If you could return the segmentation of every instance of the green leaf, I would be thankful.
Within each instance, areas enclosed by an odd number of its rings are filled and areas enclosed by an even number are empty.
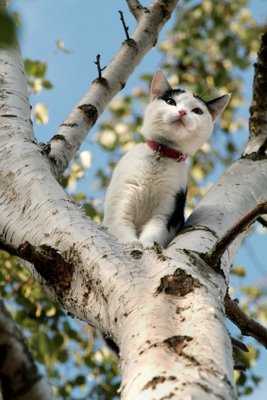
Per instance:
[[[46,74],[47,64],[43,62],[36,60],[25,59],[24,63],[26,74],[27,76],[31,76],[37,78],[44,78],[45,74]]]
[[[53,88],[53,84],[49,81],[47,80],[43,80],[42,84],[44,88],[48,89],[52,89]]]
[[[233,268],[232,267],[231,274],[241,277],[245,277],[246,275],[246,270],[243,266],[239,265],[238,265]]]
[[[68,358],[68,353],[66,349],[64,349],[58,352],[58,358],[57,356],[58,360],[62,363],[64,363],[68,360],[69,356]]]

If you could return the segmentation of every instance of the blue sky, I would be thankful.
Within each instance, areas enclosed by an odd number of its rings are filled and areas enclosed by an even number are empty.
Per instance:
[[[39,141],[46,142],[53,135],[64,118],[79,99],[90,84],[97,76],[96,68],[94,62],[96,55],[100,52],[102,65],[106,65],[111,59],[125,38],[123,30],[119,19],[118,10],[123,10],[131,33],[135,26],[135,21],[127,9],[125,0],[74,0],[10,0],[10,8],[19,12],[21,20],[20,41],[23,57],[28,58],[49,61],[48,77],[54,85],[54,89],[50,91],[43,91],[41,96],[31,98],[31,102],[42,101],[49,107],[50,117],[48,124],[44,126],[36,125],[35,131]],[[257,234],[248,239],[247,243],[239,252],[234,263],[248,265],[248,276],[246,282],[262,283],[267,281],[267,257],[266,234]],[[129,93],[138,82],[139,75],[143,72],[153,73],[159,65],[161,57],[156,49],[152,49],[135,71],[124,89],[124,93]],[[266,376],[265,381],[257,392],[249,398],[255,400],[262,400],[266,398],[267,386],[267,356],[265,351],[259,363],[257,371]],[[257,20],[267,19],[267,0],[251,0],[250,7]],[[103,157],[93,142],[94,132],[91,133],[82,148],[94,151],[94,168],[101,166],[103,162]],[[56,46],[54,42],[58,39],[64,40],[66,49],[72,50],[71,54],[67,55],[60,52],[54,53]],[[253,70],[246,75],[248,103],[251,99],[251,93]],[[169,21],[160,36],[164,38],[164,34],[171,26],[171,21]],[[150,1],[142,1],[143,5],[148,5]],[[248,339],[246,343],[253,342]],[[244,137],[239,140],[244,142]],[[86,187],[89,191],[90,184]]]

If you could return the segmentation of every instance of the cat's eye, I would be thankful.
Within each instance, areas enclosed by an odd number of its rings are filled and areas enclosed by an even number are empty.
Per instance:
[[[193,109],[192,108],[192,112],[193,112],[199,115],[203,114],[203,112],[201,108],[197,107]]]
[[[168,98],[165,100],[168,105],[176,106],[176,104],[175,100],[171,98]]]

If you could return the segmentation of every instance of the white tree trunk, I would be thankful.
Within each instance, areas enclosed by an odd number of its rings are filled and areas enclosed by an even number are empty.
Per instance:
[[[159,248],[146,250],[120,244],[106,232],[105,228],[94,223],[69,199],[52,174],[48,161],[35,141],[30,121],[30,113],[21,58],[16,50],[2,50],[0,58],[1,93],[0,140],[0,233],[5,240],[17,246],[27,241],[36,246],[45,245],[52,247],[62,256],[66,263],[64,268],[57,262],[47,265],[37,262],[27,265],[32,274],[55,300],[71,313],[86,321],[114,339],[119,346],[122,377],[121,398],[125,400],[194,399],[234,399],[232,350],[224,316],[224,297],[227,289],[229,269],[237,246],[231,246],[223,258],[220,270],[215,270],[206,264],[202,255],[211,249],[218,238],[248,210],[267,197],[267,161],[244,159],[237,161],[212,188],[190,217],[184,230],[165,251]]]

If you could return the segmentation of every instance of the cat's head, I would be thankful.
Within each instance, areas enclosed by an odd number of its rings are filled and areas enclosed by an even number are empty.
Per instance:
[[[227,105],[230,99],[230,93],[206,102],[200,97],[182,89],[172,89],[162,71],[158,70],[155,74],[152,81],[150,95],[150,102],[145,111],[142,133],[145,138],[153,140],[187,154],[194,154],[210,136],[212,133],[215,119],[221,114]]]

